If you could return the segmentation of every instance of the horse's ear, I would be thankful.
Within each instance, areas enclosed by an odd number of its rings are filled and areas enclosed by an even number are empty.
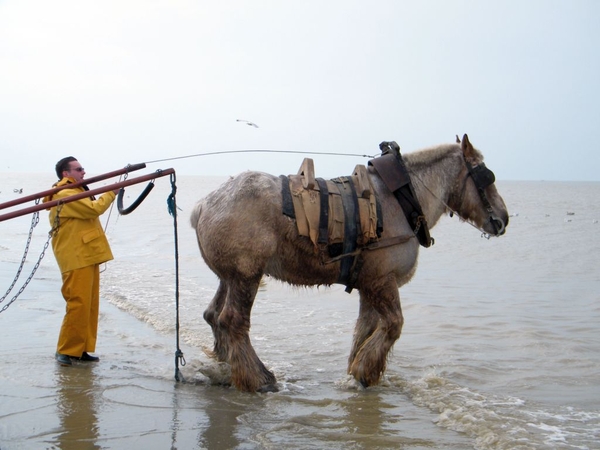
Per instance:
[[[456,143],[459,144],[461,143],[461,141],[458,135],[456,135]]]
[[[473,146],[471,144],[468,138],[467,134],[464,134],[462,139],[461,146],[463,153],[464,157],[467,158],[472,157],[474,154]]]

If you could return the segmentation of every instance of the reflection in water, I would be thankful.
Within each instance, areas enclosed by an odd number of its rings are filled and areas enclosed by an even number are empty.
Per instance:
[[[376,388],[355,393],[339,391],[335,398],[327,397],[326,393],[320,398],[307,398],[303,395],[298,396],[290,392],[271,395],[265,398],[265,405],[256,405],[255,411],[246,411],[239,419],[238,432],[242,431],[242,439],[258,442],[261,448],[295,449],[300,448],[326,448],[330,449],[365,448],[392,449],[433,449],[439,447],[434,440],[420,437],[423,433],[422,429],[414,429],[414,418],[405,418],[402,396],[381,391]],[[393,398],[398,400],[398,405],[385,399]],[[454,447],[450,445],[444,448],[466,448],[462,446]]]
[[[439,443],[429,439],[420,437],[411,426],[403,427],[401,424],[411,420],[404,417],[397,406],[382,399],[382,392],[376,389],[364,391],[345,400],[342,404],[346,413],[348,429],[352,431],[355,441],[366,448],[394,449],[407,448],[431,449],[439,448]],[[383,393],[387,398],[392,399],[388,392]],[[404,400],[400,397],[397,397],[400,403]],[[449,446],[446,448],[454,448]]]
[[[240,448],[244,443],[244,435],[240,418],[250,409],[254,409],[248,403],[253,404],[252,395],[247,395],[245,400],[239,398],[241,394],[232,389],[217,387],[206,386],[202,384],[197,384],[193,383],[174,383],[170,408],[170,448],[201,449],[225,449]]]
[[[97,388],[95,376],[92,364],[76,364],[72,367],[63,367],[57,366],[56,371],[57,393],[58,393],[57,412],[62,428],[57,437],[56,445],[62,450],[71,450],[99,449],[102,447],[97,445],[98,433],[97,409],[96,400],[98,396],[95,392]]]
[[[342,404],[347,414],[346,416],[348,428],[356,435],[366,438],[373,436],[381,436],[382,432],[382,424],[385,420],[382,416],[382,409],[390,406],[383,404],[380,396],[377,392],[369,391],[365,391],[346,399]]]
[[[208,423],[203,428],[199,438],[199,444],[200,448],[217,449],[217,448],[224,449],[238,448],[241,443],[239,430],[240,424],[239,417],[247,411],[247,402],[236,404],[233,400],[237,397],[245,394],[240,394],[232,389],[218,387],[208,389],[206,399],[205,412],[208,417]]]

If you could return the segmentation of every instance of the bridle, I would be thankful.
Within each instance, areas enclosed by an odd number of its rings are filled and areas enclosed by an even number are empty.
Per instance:
[[[503,233],[505,229],[505,224],[500,218],[495,215],[490,203],[484,190],[495,182],[495,174],[482,162],[474,166],[465,161],[468,171],[468,176],[471,176],[477,190],[485,208],[489,216],[489,220],[495,231],[496,236],[497,236]]]
[[[424,188],[435,198],[445,206],[451,218],[455,214],[461,216],[450,204],[459,205],[463,202],[467,180],[471,177],[473,181],[485,208],[489,216],[489,220],[495,231],[495,235],[498,236],[504,232],[506,224],[500,218],[495,215],[485,192],[485,189],[490,186],[495,182],[495,176],[493,172],[485,166],[483,162],[473,166],[463,158],[468,172],[465,177],[458,195],[456,193],[451,194],[451,198],[447,203],[443,200],[430,189],[416,173],[411,172],[411,176],[419,180]],[[482,237],[489,239],[491,236],[469,220],[467,223],[482,232]]]

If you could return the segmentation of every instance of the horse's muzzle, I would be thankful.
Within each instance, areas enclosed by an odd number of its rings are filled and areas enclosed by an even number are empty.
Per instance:
[[[506,226],[508,222],[507,218],[506,223],[498,217],[494,215],[490,215],[490,221],[495,231],[495,236],[500,236],[504,234],[506,230]]]

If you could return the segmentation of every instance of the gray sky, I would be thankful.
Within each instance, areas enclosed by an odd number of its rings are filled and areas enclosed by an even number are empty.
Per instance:
[[[54,163],[63,156],[75,155],[91,175],[117,169],[128,164],[209,152],[251,149],[376,154],[381,140],[396,140],[405,153],[453,140],[456,134],[468,133],[500,180],[600,180],[600,0],[429,1],[371,0],[238,1],[160,0],[94,1],[0,0],[0,172],[53,172]],[[304,155],[256,153],[196,157],[151,164],[150,169],[174,167],[178,174],[227,175],[249,169],[281,174],[296,173]],[[366,158],[313,155],[317,176],[330,177],[349,174],[356,164],[366,163]],[[235,119],[247,119],[259,125],[257,129]]]

